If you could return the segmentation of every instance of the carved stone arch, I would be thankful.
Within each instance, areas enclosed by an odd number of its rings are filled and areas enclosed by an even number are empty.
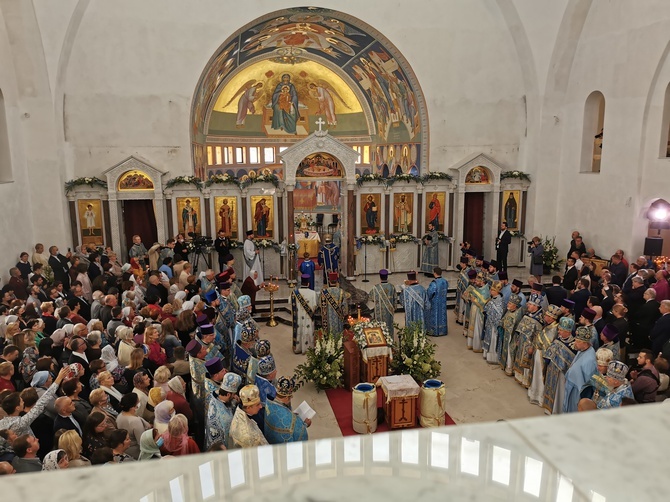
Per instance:
[[[310,154],[321,152],[330,154],[337,158],[344,165],[346,184],[352,188],[356,181],[355,176],[355,163],[358,158],[358,153],[348,146],[329,135],[326,131],[317,131],[301,141],[288,148],[279,155],[284,165],[285,179],[286,186],[293,186],[296,182],[296,171],[301,161]]]
[[[486,191],[493,190],[500,185],[500,179],[503,168],[489,157],[484,154],[476,154],[465,159],[451,169],[458,171],[458,187],[464,187],[466,191]],[[482,167],[491,175],[490,183],[484,183],[476,185],[468,185],[466,182],[466,177],[474,167]]]
[[[110,224],[112,231],[112,245],[115,250],[123,250],[125,246],[122,242],[120,229],[123,224],[121,205],[123,200],[153,200],[158,238],[159,242],[165,243],[166,237],[166,223],[165,200],[163,192],[164,187],[163,178],[170,173],[158,169],[147,162],[136,157],[131,156],[102,173],[106,177],[108,188],[108,196],[110,211]],[[136,170],[146,174],[152,181],[154,185],[153,190],[118,190],[118,182],[123,175],[132,170]]]

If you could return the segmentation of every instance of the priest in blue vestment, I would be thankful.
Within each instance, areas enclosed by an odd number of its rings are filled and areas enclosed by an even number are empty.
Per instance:
[[[298,269],[301,275],[305,274],[309,276],[309,289],[314,290],[315,288],[315,266],[314,262],[310,258],[309,252],[305,252],[303,261],[300,265]]]
[[[435,266],[432,271],[434,278],[428,287],[427,294],[430,305],[426,313],[426,330],[428,335],[433,336],[445,336],[448,334],[447,319],[447,303],[448,281],[442,277],[442,268]]]
[[[205,448],[208,449],[216,442],[220,442],[228,448],[233,448],[234,446],[230,438],[230,427],[237,405],[237,401],[232,398],[236,394],[242,383],[242,378],[238,375],[234,373],[227,373],[224,376],[219,389],[206,397],[208,401],[205,426]]]
[[[581,326],[576,329],[574,346],[578,352],[565,375],[565,395],[563,405],[563,412],[576,412],[580,398],[580,394],[583,387],[597,372],[597,367],[595,351],[591,345],[591,332],[586,326]]]
[[[291,410],[291,400],[295,387],[295,383],[292,379],[282,376],[277,380],[276,389],[276,396],[273,401],[269,400],[265,402],[265,411],[264,434],[270,444],[278,444],[299,441],[304,441],[308,440],[308,435],[307,428],[311,423],[310,419],[303,420]]]
[[[430,310],[431,304],[426,291],[424,287],[418,284],[416,271],[407,272],[407,279],[403,287],[401,297],[401,302],[405,311],[405,325],[409,326],[414,323],[419,323],[422,330],[425,329],[425,313]]]
[[[332,242],[332,236],[328,234],[325,237],[325,243],[319,251],[318,260],[319,265],[323,266],[324,274],[324,284],[326,284],[330,273],[339,273],[340,248]]]
[[[328,287],[324,287],[320,295],[319,299],[323,329],[327,332],[339,334],[343,332],[343,324],[348,314],[348,310],[346,298],[344,291],[338,287],[338,274],[331,271],[328,275]]]
[[[381,282],[373,287],[370,296],[375,305],[374,310],[375,319],[380,322],[385,322],[392,339],[394,335],[394,328],[393,324],[395,309],[397,301],[396,287],[388,283],[388,270],[382,268],[379,272]]]
[[[439,238],[436,230],[432,223],[428,223],[429,233],[424,236],[422,240],[424,247],[423,255],[422,256],[421,271],[427,276],[432,277],[434,268],[438,266],[439,258],[438,246]]]

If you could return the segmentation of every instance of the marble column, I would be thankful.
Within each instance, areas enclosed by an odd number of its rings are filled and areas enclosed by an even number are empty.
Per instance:
[[[72,236],[73,240],[73,244],[75,248],[80,245],[80,237],[77,226],[78,217],[77,213],[76,202],[74,201],[69,201],[68,206],[70,217],[70,223]]]
[[[111,222],[109,213],[110,209],[108,200],[102,200],[103,217],[104,225],[104,232],[105,240],[104,238],[105,245],[111,246],[112,244]]]
[[[355,244],[356,212],[356,208],[354,190],[354,184],[348,184],[346,205],[348,214],[346,220],[346,229],[345,229],[347,238],[346,247],[346,255],[342,258],[346,258],[346,276],[349,278],[354,276],[355,264],[354,248]]]
[[[242,225],[241,240],[243,243],[246,238],[246,231],[253,227],[253,223],[249,228],[248,223],[247,192],[244,190],[240,199],[240,203],[242,211],[241,210],[242,218]]]

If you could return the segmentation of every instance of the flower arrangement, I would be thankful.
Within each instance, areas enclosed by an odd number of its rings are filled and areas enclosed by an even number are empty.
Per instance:
[[[280,244],[275,241],[273,241],[269,239],[254,239],[254,241],[259,248],[266,249],[272,248],[279,252],[280,249]]]
[[[297,252],[298,248],[299,248],[298,244],[294,243],[290,243],[289,245],[288,243],[288,250],[292,252]]]
[[[450,181],[454,178],[452,176],[446,173],[442,172],[431,172],[421,177],[421,183],[424,184],[432,180],[446,180]]]
[[[193,176],[178,176],[167,181],[165,188],[168,189],[178,185],[192,185],[196,188],[201,191],[203,187],[203,182],[199,177]]]
[[[356,180],[357,186],[361,186],[365,183],[371,182],[375,182],[375,181],[379,184],[385,184],[385,178],[377,174],[364,174],[362,175],[357,175]]]
[[[399,181],[404,181],[408,183],[412,182],[419,183],[423,183],[423,178],[419,176],[411,174],[400,174],[387,178],[386,179],[386,186],[390,186]]]
[[[381,328],[386,343],[389,347],[393,345],[393,339],[391,336],[385,323],[371,320],[363,321],[362,319],[351,326],[354,334],[354,339],[361,350],[366,349],[368,344],[364,331],[367,328]]]
[[[502,172],[501,175],[501,180],[508,179],[518,179],[523,180],[530,181],[530,175],[521,171],[515,170],[514,171],[510,171]]]
[[[239,182],[237,178],[228,174],[218,174],[210,176],[205,183],[205,188],[215,184],[233,184],[239,187]]]
[[[235,240],[231,240],[229,243],[229,249],[233,249],[242,248],[244,244],[245,243],[241,242]]]
[[[386,240],[383,234],[376,234],[372,235],[367,235],[359,237],[356,237],[356,246],[359,250],[363,245],[377,245],[379,246],[386,245]]]
[[[434,172],[421,176],[410,174],[402,174],[391,176],[385,178],[378,174],[365,174],[356,176],[356,182],[359,187],[365,183],[374,182],[388,187],[399,181],[404,181],[408,183],[412,182],[424,184],[432,180],[447,180],[451,181],[453,177],[447,173],[439,172]]]
[[[412,235],[407,233],[401,234],[394,234],[389,236],[389,240],[398,243],[417,243],[421,241],[418,238]]]
[[[313,219],[312,214],[306,215],[304,212],[299,215],[294,217],[294,226],[296,229],[300,229],[304,227],[307,228],[317,228],[317,223]]]
[[[343,386],[342,375],[343,377],[343,350],[342,335],[334,333],[326,333],[322,330],[317,330],[314,335],[315,347],[307,349],[306,358],[306,362],[297,366],[295,371],[294,378],[299,387],[308,382],[313,382],[318,391],[330,388],[338,388]]]
[[[441,369],[441,362],[434,358],[436,346],[427,339],[425,331],[419,323],[414,323],[399,330],[398,335],[398,341],[393,346],[393,359],[391,362],[391,367],[393,374],[406,374],[410,375],[418,382],[423,382],[424,380],[437,377],[440,373]]]
[[[107,189],[108,187],[106,181],[96,177],[80,177],[68,181],[64,183],[66,194],[72,191],[75,187],[80,186],[101,187],[99,188]]]
[[[275,187],[279,187],[279,178],[274,174],[256,174],[253,170],[254,176],[250,175],[243,179],[239,184],[240,188],[245,188],[255,183],[263,183],[261,182],[271,183]]]
[[[510,235],[513,237],[525,238],[525,235],[520,231],[510,231]]]
[[[559,253],[558,249],[555,244],[555,236],[550,239],[549,237],[545,237],[542,242],[543,248],[543,262],[544,266],[550,270],[561,270],[564,260],[559,258]]]
[[[445,234],[441,232],[438,232],[438,241],[440,241],[452,243],[454,240],[454,238]]]

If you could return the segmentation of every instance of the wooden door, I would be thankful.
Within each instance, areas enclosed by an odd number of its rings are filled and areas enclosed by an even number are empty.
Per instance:
[[[474,250],[479,254],[483,254],[483,235],[484,213],[484,199],[485,193],[480,192],[474,193],[465,193],[464,226],[463,240],[469,242]]]

